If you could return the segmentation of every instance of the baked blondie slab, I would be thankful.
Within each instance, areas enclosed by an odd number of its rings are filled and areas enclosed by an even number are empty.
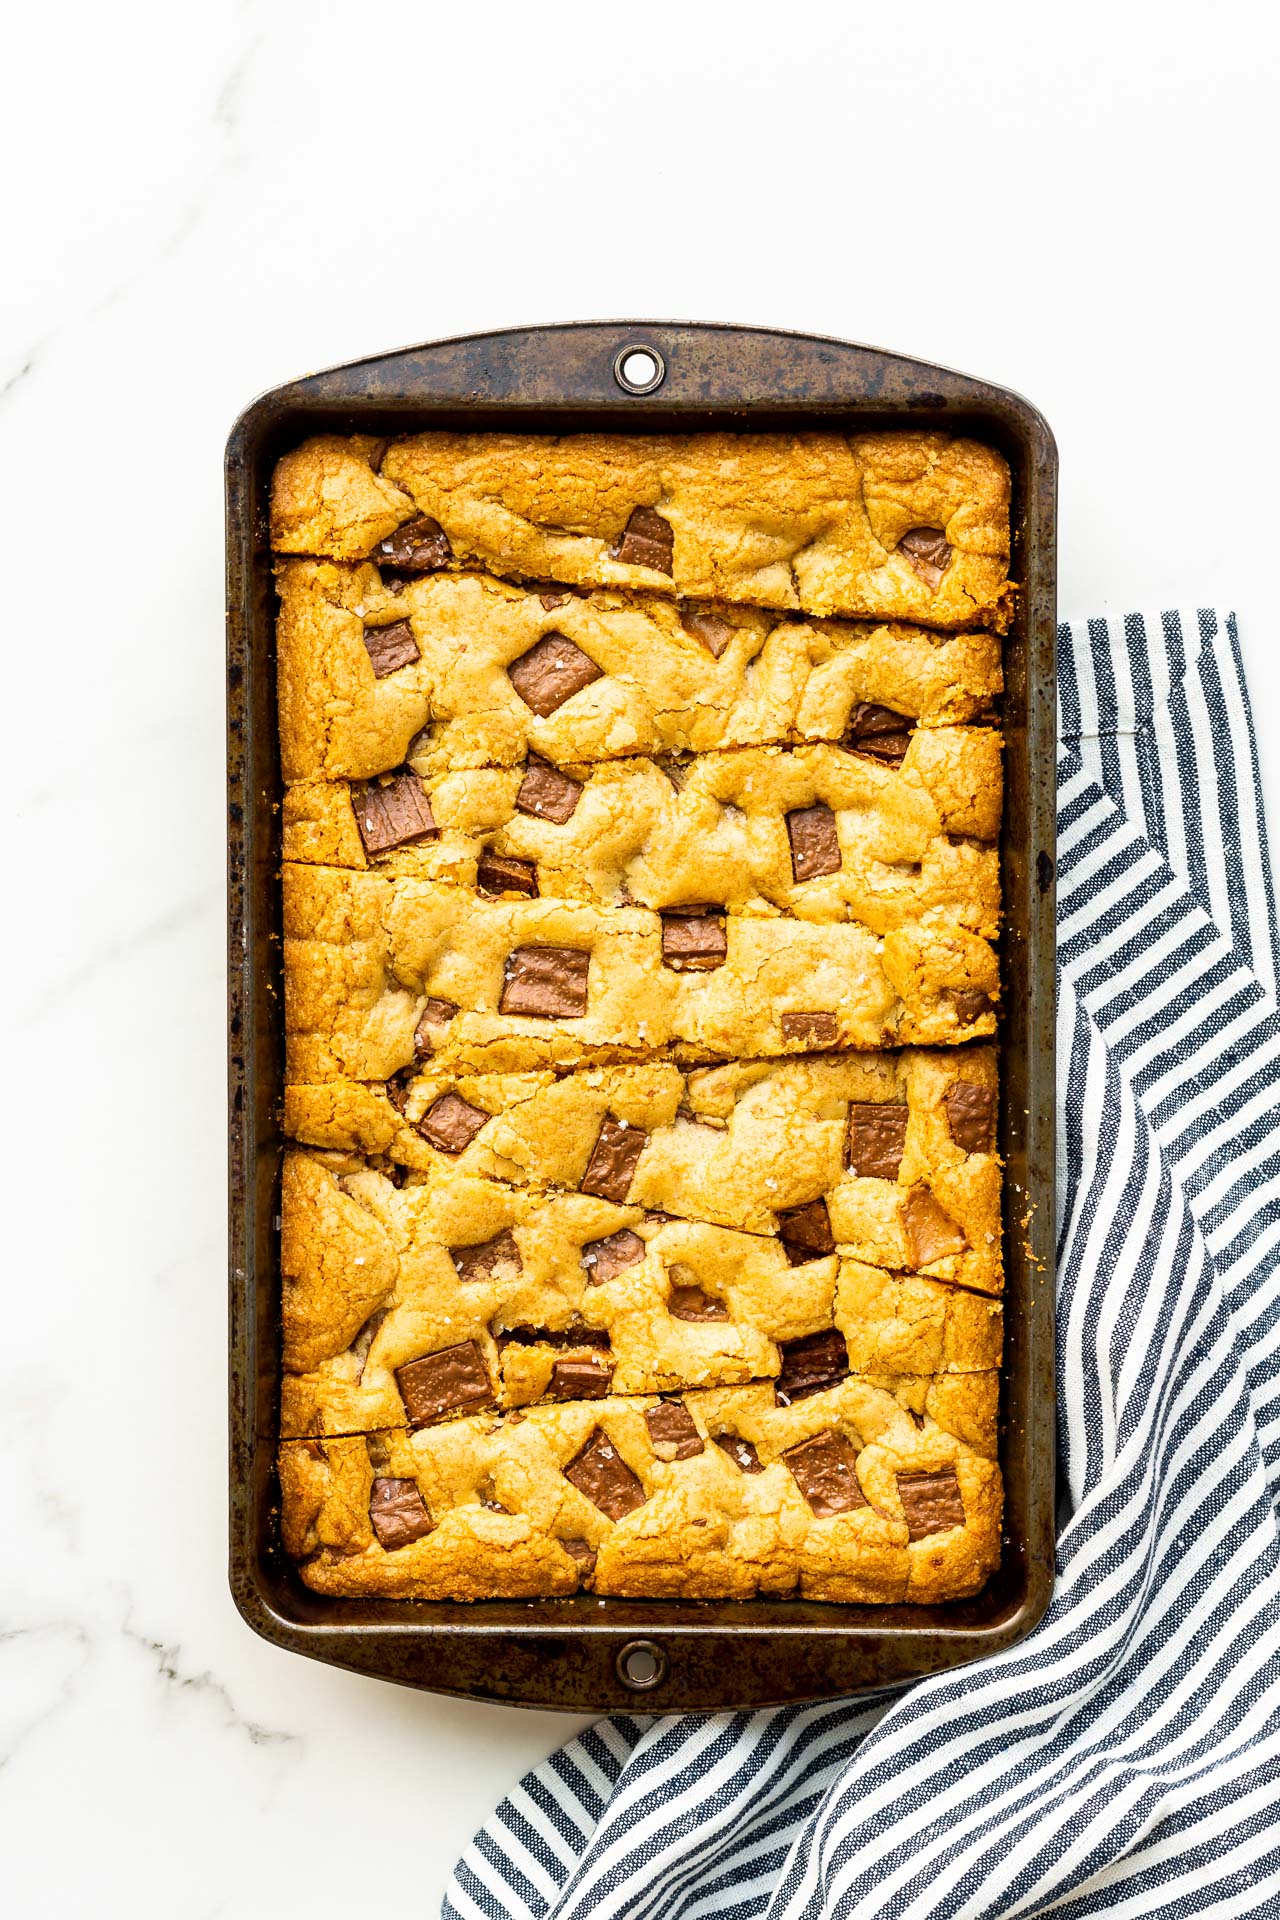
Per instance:
[[[282,1235],[284,1365],[280,1465],[286,1545],[322,1592],[459,1598],[568,1592],[927,1600],[974,1592],[998,1559],[1000,1486],[994,1455],[1002,1287],[994,1055],[969,1041],[994,1032],[997,992],[1000,634],[1007,620],[1008,475],[998,455],[940,434],[650,437],[424,436],[392,444],[321,438],[279,463],[271,508],[278,583],[287,1065]]]
[[[281,553],[374,562],[410,574],[458,566],[523,580],[634,588],[816,614],[916,619],[942,629],[1007,624],[1010,485],[1006,461],[986,446],[934,432],[899,431],[865,434],[707,434],[672,437],[590,434],[560,437],[432,432],[385,444],[365,437],[312,439],[277,465],[271,503],[271,543]]]
[[[651,595],[524,588],[477,574],[429,574],[392,582],[376,568],[295,559],[279,562],[278,675],[282,764],[286,781],[371,777],[409,761],[424,775],[523,763],[531,753],[557,764],[658,753],[816,740],[857,741],[887,759],[916,732],[987,717],[1002,686],[999,639],[987,632],[946,635],[915,626],[812,621],[730,606],[687,606]]]
[[[431,1042],[434,1061],[454,1071],[503,1071],[645,1058],[667,1049],[690,1061],[776,1056],[801,1029],[829,1048],[873,1049],[896,1044],[946,1045],[993,1032],[999,972],[993,946],[952,917],[931,910],[881,936],[858,924],[726,915],[719,903],[666,911],[522,898],[489,898],[451,884],[290,863],[283,870],[288,1081],[299,1085],[339,1078],[384,1081],[414,1060],[421,1023],[440,1020]]]
[[[285,789],[283,826],[285,860],[448,882],[497,897],[545,897],[604,906],[630,904],[664,910],[713,900],[727,912],[833,922],[852,919],[880,934],[937,910],[991,939],[999,926],[998,836],[1001,798],[1000,736],[992,729],[953,727],[917,734],[899,768],[827,744],[703,754],[666,764],[645,758],[556,765],[533,757],[517,768],[458,771],[421,779],[407,768],[365,783],[305,782]]]
[[[283,1539],[310,1588],[335,1595],[458,1600],[568,1594],[749,1598],[758,1593],[847,1602],[938,1601],[975,1593],[999,1561],[1002,1500],[995,1450],[996,1375],[988,1373],[881,1381],[856,1377],[783,1406],[771,1385],[541,1407],[500,1417],[482,1414],[413,1433],[401,1427],[362,1436],[287,1442],[279,1450]]]
[[[290,1137],[329,1150],[382,1157],[389,1171],[415,1169],[433,1190],[455,1179],[476,1178],[536,1191],[569,1190],[613,1203],[784,1239],[801,1229],[882,1267],[920,1271],[989,1293],[1000,1290],[1000,1167],[995,1151],[996,1067],[990,1047],[843,1056],[820,1054],[683,1071],[670,1062],[554,1073],[454,1076],[426,1061],[380,1086],[351,1081],[286,1089],[285,1124]]]

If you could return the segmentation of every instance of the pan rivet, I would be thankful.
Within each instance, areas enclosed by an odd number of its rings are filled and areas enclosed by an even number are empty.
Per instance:
[[[613,364],[614,377],[619,385],[627,392],[639,395],[654,391],[665,378],[665,361],[657,349],[646,344],[632,343],[621,348],[615,356]]]
[[[626,1644],[619,1652],[615,1664],[619,1677],[626,1686],[638,1691],[650,1690],[660,1684],[667,1674],[669,1662],[663,1649],[647,1639]]]

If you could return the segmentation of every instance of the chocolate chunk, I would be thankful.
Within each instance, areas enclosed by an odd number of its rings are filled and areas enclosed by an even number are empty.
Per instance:
[[[512,892],[528,897],[537,897],[539,892],[536,862],[521,857],[500,855],[487,848],[480,855],[477,868],[477,887],[481,891],[494,896]]]
[[[422,1538],[432,1530],[432,1518],[413,1479],[382,1477],[373,1479],[369,1518],[379,1544],[390,1551]]]
[[[743,1473],[757,1474],[765,1471],[754,1444],[738,1435],[720,1434],[714,1437],[717,1444]]]
[[[897,1484],[911,1541],[966,1524],[965,1509],[954,1468],[933,1473],[897,1474]]]
[[[785,817],[790,844],[793,879],[799,883],[838,872],[842,864],[835,814],[829,806],[821,803],[789,811]]]
[[[449,1001],[437,998],[428,998],[415,1031],[415,1052],[419,1058],[429,1055],[433,1049],[434,1035],[447,1027],[458,1012],[457,1006]]]
[[[619,1204],[625,1201],[648,1136],[644,1129],[627,1125],[606,1114],[580,1185],[582,1192]]]
[[[775,1382],[775,1397],[777,1404],[785,1406],[829,1389],[848,1376],[849,1368],[847,1348],[844,1336],[838,1329],[832,1328],[789,1342],[779,1343],[781,1370]]]
[[[859,752],[895,767],[900,766],[907,753],[914,724],[913,720],[889,708],[872,703],[858,703],[850,717],[848,743]]]
[[[420,658],[420,652],[409,621],[405,619],[386,626],[364,629],[363,640],[376,678],[381,679]]]
[[[567,589],[552,588],[539,593],[539,600],[544,610],[549,611],[555,610],[568,603],[573,596]]]
[[[831,1517],[869,1505],[858,1481],[855,1450],[844,1436],[828,1429],[783,1453],[782,1457],[806,1500],[817,1517]]]
[[[372,856],[386,852],[398,846],[437,839],[439,834],[427,796],[418,777],[407,771],[395,776],[385,784],[368,784],[356,800],[354,808],[357,824],[366,854]]]
[[[704,1443],[693,1418],[683,1400],[669,1400],[647,1410],[644,1417],[650,1438],[659,1457],[667,1461],[694,1457],[704,1452]]]
[[[968,990],[953,990],[951,994],[952,1003],[959,1021],[963,1025],[971,1025],[994,1010],[994,1003],[990,995],[983,992]]]
[[[557,824],[564,824],[573,816],[583,791],[583,786],[553,766],[539,759],[531,757],[516,797],[516,809],[524,813]]]
[[[491,1279],[507,1284],[522,1273],[522,1259],[512,1231],[506,1229],[485,1242],[449,1248],[450,1255],[460,1280],[468,1283]]]
[[[810,1204],[779,1213],[779,1230],[790,1265],[797,1266],[832,1253],[836,1250],[826,1201],[818,1198]]]
[[[555,1349],[592,1349],[608,1351],[611,1345],[608,1331],[589,1326],[576,1316],[565,1329],[553,1330],[544,1326],[522,1325],[492,1330],[500,1350],[512,1345],[524,1347],[549,1347]]]
[[[405,523],[377,545],[371,557],[375,563],[405,574],[425,574],[446,566],[452,557],[451,545],[439,522],[430,516],[419,516]]]
[[[597,1553],[586,1540],[579,1538],[561,1539],[559,1544],[578,1564],[581,1569],[581,1579],[588,1579],[594,1572],[597,1560]]]
[[[671,1288],[668,1300],[668,1311],[672,1318],[691,1323],[723,1322],[730,1318],[727,1308],[713,1296],[709,1295],[699,1286],[692,1284],[675,1284]]]
[[[599,1285],[611,1280],[624,1271],[644,1260],[646,1251],[645,1243],[639,1235],[629,1229],[622,1229],[603,1238],[586,1243],[582,1250],[582,1259],[587,1271],[588,1285]]]
[[[705,645],[715,659],[719,659],[733,638],[735,628],[729,621],[716,614],[706,613],[684,612],[681,623],[685,631]]]
[[[919,527],[904,533],[898,544],[899,550],[904,554],[919,577],[936,593],[952,559],[952,550],[940,528]]]
[[[417,1075],[416,1067],[408,1066],[391,1075],[385,1084],[388,1098],[399,1114],[404,1115],[413,1083]]]
[[[727,938],[722,920],[703,910],[688,910],[662,913],[662,959],[664,964],[676,971],[711,971],[724,964],[727,954]]]
[[[632,511],[614,557],[622,564],[644,567],[672,576],[674,536],[669,523],[650,506],[638,506]]]
[[[904,1103],[851,1103],[847,1140],[847,1160],[850,1171],[858,1176],[896,1180],[905,1148],[909,1109]]]
[[[433,1424],[454,1412],[469,1412],[493,1403],[494,1391],[479,1341],[472,1339],[411,1361],[397,1369],[395,1375],[410,1424],[416,1428]]]
[[[513,950],[507,958],[499,1007],[500,1013],[545,1018],[580,1018],[587,1011],[589,952],[583,950],[549,946],[532,946]]]
[[[612,1368],[595,1360],[572,1358],[556,1361],[553,1366],[547,1392],[555,1400],[587,1400],[607,1397],[612,1377]]]
[[[957,1222],[949,1216],[926,1185],[919,1185],[912,1189],[903,1206],[902,1217],[912,1267],[918,1269],[928,1266],[941,1259],[955,1256],[967,1249],[967,1236]]]
[[[647,1498],[641,1481],[620,1456],[606,1433],[597,1426],[583,1447],[562,1470],[566,1479],[612,1521],[619,1521],[642,1506]]]
[[[503,1514],[509,1514],[510,1510],[501,1503],[485,1496],[480,1502],[481,1506],[490,1511]]]
[[[427,1141],[443,1152],[453,1155],[461,1154],[492,1116],[472,1105],[454,1091],[438,1096],[418,1124],[418,1130]]]
[[[782,1012],[780,1019],[783,1041],[795,1041],[805,1046],[822,1047],[835,1045],[839,1036],[838,1020],[833,1013],[820,1011]]]
[[[367,457],[369,464],[373,472],[380,473],[383,461],[391,442],[385,438],[379,438],[374,441]]]
[[[990,1088],[959,1080],[949,1088],[943,1099],[952,1140],[968,1154],[990,1152],[992,1148],[994,1111],[994,1094]]]
[[[547,718],[575,694],[602,677],[601,670],[582,649],[564,635],[553,633],[546,635],[507,669],[509,680],[520,698],[538,717]]]

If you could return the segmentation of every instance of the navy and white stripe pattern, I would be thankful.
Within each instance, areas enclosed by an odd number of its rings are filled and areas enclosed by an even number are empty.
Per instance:
[[[865,1707],[849,1701],[739,1715],[617,1719],[594,1728],[524,1779],[470,1846],[449,1887],[446,1920],[756,1920],[1012,1920],[1032,1916],[1248,1916],[1280,1913],[1280,1082],[1276,925],[1252,732],[1233,619],[1207,613],[1090,621],[1060,629],[1059,888],[1059,1359],[1063,1498],[1056,1598],[1032,1639],[1002,1655]]]

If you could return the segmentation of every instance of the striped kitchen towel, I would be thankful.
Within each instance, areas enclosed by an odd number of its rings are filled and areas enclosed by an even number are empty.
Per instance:
[[[1276,925],[1252,729],[1233,618],[1204,613],[1090,620],[1060,629],[1059,874],[1059,1366],[1062,1493],[1056,1597],[1033,1637],[1004,1654],[884,1699],[731,1715],[612,1719],[565,1747],[513,1790],[459,1862],[445,1905],[448,1920],[702,1920],[1011,1920],[1015,1917],[1280,1914],[1280,1183],[1280,1054]]]

